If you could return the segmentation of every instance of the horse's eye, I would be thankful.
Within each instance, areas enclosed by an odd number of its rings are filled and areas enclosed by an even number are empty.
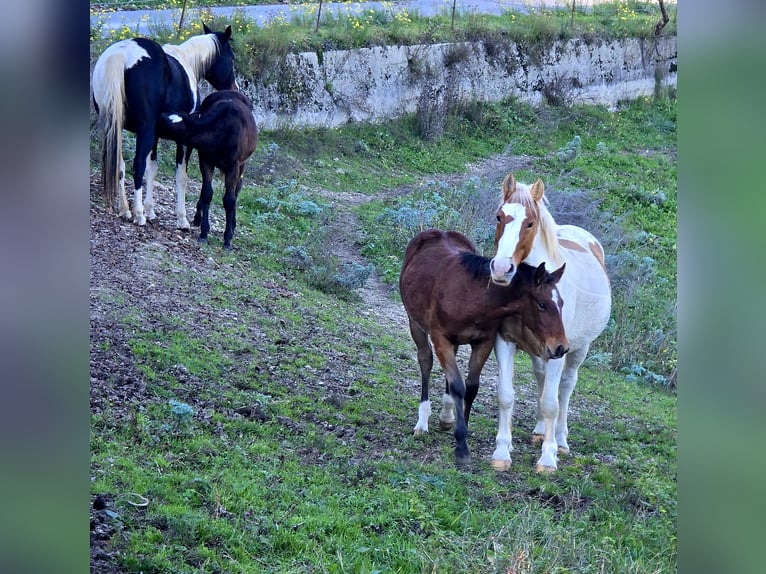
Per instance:
[[[499,214],[495,216],[497,217],[496,218],[499,223],[501,220],[501,218]]]
[[[545,311],[547,308],[546,304],[543,302],[539,302],[538,305],[540,310]]]
[[[534,222],[530,221],[527,226],[527,228],[532,228],[534,224]]]

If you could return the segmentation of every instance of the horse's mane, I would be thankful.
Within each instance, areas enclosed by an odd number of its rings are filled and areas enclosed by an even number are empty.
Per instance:
[[[163,51],[179,60],[187,69],[193,75],[192,79],[195,84],[199,81],[219,52],[218,42],[214,34],[204,34],[191,37],[180,45],[170,44],[163,45]]]
[[[485,257],[478,254],[465,251],[460,253],[459,258],[460,263],[471,275],[475,279],[489,279],[490,275],[490,258]]]
[[[514,202],[519,203],[526,208],[530,208],[537,211],[540,223],[539,234],[545,248],[551,259],[551,263],[558,267],[564,262],[559,246],[557,234],[557,225],[551,214],[547,208],[548,203],[548,199],[543,195],[540,202],[535,202],[530,192],[532,186],[521,182],[517,182],[515,191],[512,194],[509,202]]]

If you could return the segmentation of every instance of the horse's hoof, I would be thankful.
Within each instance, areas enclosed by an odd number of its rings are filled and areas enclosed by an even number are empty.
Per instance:
[[[132,214],[129,210],[120,213],[118,216],[124,220],[129,221],[132,219]]]
[[[570,450],[568,447],[562,446],[558,446],[557,451],[558,449],[558,454],[568,455],[570,454]]]
[[[539,474],[551,474],[553,473],[558,469],[554,466],[547,466],[539,464],[537,464],[535,468],[535,471]]]
[[[535,446],[538,445],[542,444],[544,440],[544,435],[533,433],[530,440],[531,444]]]
[[[455,457],[457,466],[461,467],[469,465],[471,462],[471,457],[469,453],[464,454],[460,454],[456,453]]]
[[[188,231],[190,230],[190,226],[188,222],[182,222],[177,224],[177,229],[181,230],[182,231]]]
[[[419,428],[415,428],[413,432],[414,436],[417,437],[422,436],[427,434],[428,430],[427,428],[425,429]]]
[[[454,421],[450,422],[446,422],[441,420],[439,422],[439,426],[442,431],[451,431],[454,427]]]
[[[231,251],[232,249],[231,245],[229,244],[224,244],[223,247],[223,249],[227,251]]]
[[[501,472],[506,472],[510,470],[512,460],[491,459],[491,465],[496,471]]]
[[[207,238],[200,237],[199,239],[198,237],[198,243],[205,244],[209,243]]]
[[[143,216],[136,218],[135,223],[139,226],[145,226],[146,224],[146,218]]]

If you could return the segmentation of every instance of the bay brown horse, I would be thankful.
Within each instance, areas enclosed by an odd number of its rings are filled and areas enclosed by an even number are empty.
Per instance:
[[[564,272],[564,265],[551,274],[542,266],[519,265],[514,278],[506,287],[490,283],[490,260],[478,254],[468,238],[457,232],[432,229],[420,233],[412,239],[406,249],[399,285],[403,303],[409,318],[410,333],[416,345],[421,375],[421,398],[418,423],[413,431],[417,434],[427,432],[430,412],[429,381],[435,352],[447,380],[440,418],[441,427],[446,430],[455,425],[455,457],[458,464],[470,463],[470,455],[466,438],[471,407],[478,391],[481,371],[492,350],[498,329],[514,336],[518,345],[533,354],[557,359],[568,351],[568,342],[564,331],[561,314],[563,302],[556,287]],[[465,344],[471,345],[467,379],[463,381],[456,360],[458,347]]]
[[[242,185],[242,178],[248,160],[257,146],[258,134],[250,100],[239,91],[221,90],[210,94],[203,101],[198,112],[191,114],[166,114],[162,116],[160,126],[162,135],[198,151],[202,181],[202,187],[192,224],[200,226],[199,242],[206,242],[209,231],[209,209],[213,194],[212,180],[216,167],[223,172],[225,188],[223,200],[226,216],[223,247],[229,250],[236,226],[236,204]]]

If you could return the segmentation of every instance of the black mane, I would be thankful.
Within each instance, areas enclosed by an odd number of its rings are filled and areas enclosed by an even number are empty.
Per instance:
[[[462,252],[460,255],[460,262],[467,271],[471,274],[474,279],[489,279],[490,275],[490,262],[491,258],[485,257],[475,253],[467,252]]]

